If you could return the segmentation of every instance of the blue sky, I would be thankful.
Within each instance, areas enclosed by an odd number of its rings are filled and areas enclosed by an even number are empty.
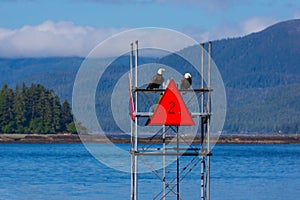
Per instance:
[[[268,26],[278,22],[293,19],[300,18],[300,2],[293,0],[186,0],[186,1],[174,0],[95,0],[0,0],[0,57],[48,56],[52,56],[59,55],[64,56],[77,55],[84,56],[97,44],[111,35],[130,28],[147,27],[160,27],[174,29],[184,33],[192,37],[200,42],[212,40],[242,36],[254,32],[260,31]],[[69,46],[70,42],[74,45]]]

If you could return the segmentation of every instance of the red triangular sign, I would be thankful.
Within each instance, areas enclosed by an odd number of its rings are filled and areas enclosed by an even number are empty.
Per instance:
[[[163,96],[159,102],[148,125],[157,126],[165,125],[168,126],[194,126],[195,124],[187,107],[179,92],[175,83],[173,79],[172,78]]]

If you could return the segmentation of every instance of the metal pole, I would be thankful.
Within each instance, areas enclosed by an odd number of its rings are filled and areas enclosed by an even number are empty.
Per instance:
[[[203,90],[204,86],[204,43],[201,43],[201,87]],[[201,112],[204,112],[204,93],[202,93],[201,96]]]
[[[179,154],[179,128],[180,127],[176,126],[177,143],[176,147],[177,153],[177,178],[176,177],[177,181],[177,200],[180,200],[180,184],[179,186],[180,182],[180,168],[179,157],[180,159]]]
[[[206,198],[207,196],[206,200],[210,200],[210,155],[211,157],[210,146],[208,142],[208,147],[207,162],[207,167],[206,174],[207,178],[206,183],[207,181],[206,192]],[[207,129],[207,137],[209,137],[209,133],[210,129],[208,124]],[[209,119],[208,118],[208,123],[210,123],[209,121],[211,120]]]
[[[201,199],[204,200],[205,200],[205,187],[204,183],[205,171],[205,160],[204,162],[205,157],[203,156],[201,156]],[[201,87],[203,90],[204,86],[204,49],[205,51],[204,45],[206,44],[202,43],[201,44]],[[203,150],[204,140],[204,119],[205,118],[201,117],[201,146]],[[204,91],[201,95],[201,112],[204,113],[204,95],[205,95]]]
[[[208,73],[207,71],[208,75],[207,73],[208,77],[208,83],[207,83],[209,90],[211,87],[211,49],[212,43],[210,40],[208,43]],[[209,91],[208,94],[208,102],[207,107],[209,115],[210,113],[210,109],[211,107],[210,105],[211,101],[210,103],[211,99],[211,91]]]
[[[135,175],[134,182],[135,180],[134,187],[134,200],[137,200],[138,198],[137,193],[138,191],[137,180],[138,164],[137,155],[135,155],[135,168],[134,166],[135,171]],[[138,53],[138,41],[134,42],[136,43],[135,62],[135,88],[138,88]],[[136,153],[138,150],[138,116],[135,120],[135,142],[134,148]],[[135,96],[135,112],[138,112],[138,94],[136,91]]]
[[[201,87],[203,90],[204,86],[204,45],[206,44],[202,43],[201,44]],[[203,148],[204,132],[204,119],[205,118],[201,117],[201,145]],[[202,113],[204,113],[204,97],[205,93],[203,92],[201,95],[201,108],[200,108]]]
[[[138,68],[137,70],[138,66],[138,41],[135,41],[136,45],[135,58],[135,88],[138,88]],[[138,94],[136,91],[135,96],[135,112],[138,112]],[[137,123],[138,121],[138,117],[135,121],[135,126],[136,124],[135,131],[136,129],[135,146],[136,151],[137,149],[137,127],[138,123]]]
[[[165,142],[166,138],[166,134],[165,132],[166,130],[164,125],[162,130],[163,132],[162,136],[163,144],[163,162],[162,160],[163,164],[162,162],[163,166],[163,200],[166,200],[166,155],[165,157],[166,149],[166,144]],[[164,83],[163,84],[163,89],[165,89],[165,87],[166,87]]]
[[[165,138],[166,138],[165,135],[165,126],[163,126],[163,136],[162,134],[163,140],[163,200],[166,200],[166,157],[165,155],[166,151],[165,147],[166,149]]]
[[[207,121],[207,158],[207,200],[210,200],[210,156],[211,152],[210,147],[210,122],[211,104],[211,91],[209,91],[208,94],[208,113],[209,115]],[[208,87],[210,90],[211,86],[211,48],[212,44],[210,41],[208,44]]]
[[[133,120],[129,120],[131,121],[131,150],[130,148],[131,154],[131,199],[134,200],[134,187],[135,189],[134,182],[134,177],[135,179],[134,171],[135,173],[134,167],[135,165],[134,160],[133,147],[134,129],[134,125]],[[129,87],[131,87],[132,87],[133,79],[132,81],[133,75],[133,71],[132,73],[133,65],[133,43],[131,43],[130,46],[131,46],[130,55],[130,70],[129,79],[130,77],[129,83]],[[132,88],[130,90],[129,89],[130,93]]]
[[[203,156],[201,156],[200,160],[201,158],[201,200],[205,200],[204,184],[205,170],[205,159],[204,161],[205,157]]]
[[[131,43],[130,46],[131,46],[130,53],[130,70],[129,79],[130,77],[129,83],[129,87],[131,87],[130,90],[130,92],[132,92],[133,78],[133,43]],[[133,144],[133,120],[131,120],[131,144]]]

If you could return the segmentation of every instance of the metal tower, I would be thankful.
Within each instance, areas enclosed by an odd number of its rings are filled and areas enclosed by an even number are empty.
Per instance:
[[[198,53],[201,58],[201,81],[200,88],[189,90],[179,90],[179,92],[190,93],[197,97],[200,107],[200,111],[196,112],[190,111],[193,118],[199,118],[199,133],[191,142],[189,137],[182,135],[180,131],[180,126],[164,126],[158,127],[156,132],[149,138],[139,138],[138,122],[142,118],[148,118],[152,116],[154,112],[144,112],[139,109],[140,105],[144,103],[144,99],[150,94],[159,96],[165,92],[165,88],[150,90],[138,88],[138,54],[139,56],[138,40],[131,44],[130,57],[130,86],[131,112],[131,147],[130,151],[131,157],[131,200],[137,200],[139,196],[138,191],[139,179],[138,174],[139,170],[138,161],[142,159],[145,163],[162,183],[162,187],[161,191],[153,195],[153,199],[160,199],[164,200],[169,199],[185,199],[181,195],[180,189],[182,181],[197,165],[201,170],[197,172],[200,181],[199,190],[201,200],[210,200],[210,155],[211,157],[210,136],[211,104],[211,42],[209,42],[207,48],[208,50],[207,63],[206,67],[203,60],[205,59],[204,52],[205,44],[201,44],[201,52]],[[145,158],[152,159],[154,155],[156,158],[161,157],[161,164],[162,168],[159,171],[149,164]],[[186,163],[181,162],[182,157],[188,158],[190,162]],[[170,158],[175,161],[170,164],[166,164]],[[172,168],[173,171],[170,174],[168,168]],[[206,77],[207,82],[203,81]]]

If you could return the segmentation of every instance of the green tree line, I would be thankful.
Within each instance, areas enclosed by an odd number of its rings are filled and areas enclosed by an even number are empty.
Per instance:
[[[47,133],[70,132],[76,132],[70,105],[67,100],[61,104],[59,97],[55,94],[53,90],[50,90],[39,84],[31,84],[30,88],[24,84],[21,86],[17,85],[15,90],[9,88],[7,84],[3,82],[0,92],[0,133],[41,133],[45,134]]]

